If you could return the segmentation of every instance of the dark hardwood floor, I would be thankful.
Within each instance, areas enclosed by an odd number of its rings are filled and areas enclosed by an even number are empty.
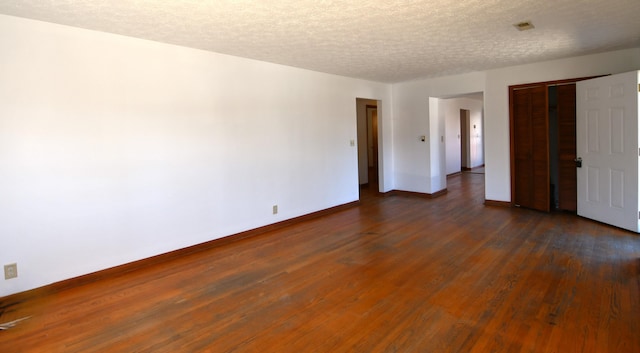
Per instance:
[[[0,297],[0,323],[25,317],[31,317],[0,333],[0,352],[621,352],[640,352],[640,236],[568,214],[483,206],[483,174],[463,173],[449,178],[448,194],[434,200],[408,196],[380,197],[363,188],[361,205],[340,212],[96,282],[15,303]]]

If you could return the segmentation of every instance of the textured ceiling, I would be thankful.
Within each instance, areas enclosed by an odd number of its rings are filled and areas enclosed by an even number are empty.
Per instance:
[[[22,0],[2,0],[0,4],[0,13],[169,43],[329,73],[384,82],[394,82],[482,70],[545,60],[640,46],[640,0],[409,0],[403,1],[381,0],[355,1],[306,0]],[[536,27],[532,30],[519,32],[512,25],[530,19]]]

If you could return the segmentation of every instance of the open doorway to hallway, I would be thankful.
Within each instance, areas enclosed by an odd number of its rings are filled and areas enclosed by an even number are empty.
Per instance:
[[[357,112],[357,129],[358,151],[358,169],[359,183],[362,197],[363,191],[369,191],[373,193],[377,193],[379,189],[379,113],[378,115],[379,102],[376,100],[356,98]]]
[[[440,116],[444,119],[445,129],[445,142],[446,174],[450,177],[462,173],[484,174],[484,125],[483,92],[440,98]]]
[[[465,171],[482,170],[484,166],[484,139],[483,92],[468,94],[444,98],[440,98],[440,116],[444,119],[445,129],[445,142],[446,174],[451,175]]]

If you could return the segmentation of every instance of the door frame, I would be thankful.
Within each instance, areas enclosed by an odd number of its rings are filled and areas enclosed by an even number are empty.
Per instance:
[[[459,109],[460,121],[460,168],[461,172],[467,170],[471,170],[471,163],[467,163],[470,159],[470,137],[471,133],[470,128],[470,110],[461,108]]]
[[[527,83],[523,84],[511,85],[508,87],[509,91],[509,125],[510,157],[510,175],[511,207],[516,207],[515,200],[516,191],[515,188],[516,183],[515,166],[515,148],[514,115],[513,95],[516,90],[524,89],[543,85],[548,88],[550,86],[568,84],[575,84],[576,82],[600,77],[608,75],[600,75],[594,76],[557,80]]]
[[[384,163],[383,146],[384,127],[382,115],[383,113],[383,101],[379,99],[356,97],[355,101],[356,113],[356,141],[352,140],[352,146],[356,146],[358,178],[358,186],[360,190],[363,187],[369,187],[371,183],[368,173],[369,169],[369,153],[368,146],[369,134],[371,133],[372,141],[375,136],[377,143],[377,147],[374,158],[376,158],[375,163],[377,166],[375,173],[377,184],[376,193],[383,193],[380,191],[384,186],[384,171],[383,167]],[[377,114],[377,127],[371,131],[368,122],[368,113],[375,107]],[[366,181],[360,179],[364,175],[366,175]],[[366,168],[361,169],[362,164],[366,165]]]
[[[375,169],[375,184],[379,184],[379,149],[378,144],[379,140],[378,131],[378,105],[373,105],[367,104],[365,108],[367,124],[367,170],[372,167],[376,168]],[[372,155],[369,157],[369,145],[373,146],[371,150]],[[369,125],[369,118],[371,115],[371,128]],[[371,178],[368,178],[368,183],[371,184],[372,183]],[[372,161],[372,166],[369,165],[369,159],[373,160]],[[373,114],[375,110],[375,118]],[[369,137],[372,137],[370,142]]]

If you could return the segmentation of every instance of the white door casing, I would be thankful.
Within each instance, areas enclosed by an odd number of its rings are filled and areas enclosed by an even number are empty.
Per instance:
[[[583,165],[577,169],[577,211],[578,215],[635,232],[640,232],[640,210],[638,190],[639,179],[638,162],[640,151],[638,143],[639,128],[638,123],[638,108],[640,96],[639,89],[640,71],[630,72],[578,82],[576,88],[576,138],[577,156]]]

